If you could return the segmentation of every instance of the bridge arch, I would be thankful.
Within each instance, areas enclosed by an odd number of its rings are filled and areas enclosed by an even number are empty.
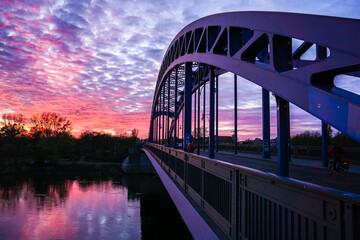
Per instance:
[[[278,124],[285,125],[288,120],[288,106],[289,102],[308,112],[323,121],[323,125],[329,124],[357,141],[360,141],[360,96],[334,86],[334,78],[341,74],[360,77],[360,50],[358,46],[360,41],[360,20],[290,13],[260,12],[233,12],[217,14],[202,18],[188,25],[178,33],[169,46],[164,56],[157,80],[153,103],[149,137],[152,141],[162,139],[162,144],[174,134],[176,140],[176,121],[183,107],[186,115],[191,115],[191,94],[207,81],[210,81],[216,76],[226,72],[230,72],[243,77],[262,87],[265,91],[271,91],[277,96],[280,113],[278,117]],[[283,140],[283,153],[287,145],[288,126],[278,127],[278,139]],[[302,58],[313,45],[316,50],[312,59],[308,60]],[[187,121],[191,122],[185,115],[184,129]],[[186,98],[190,104],[186,107]],[[189,134],[189,126],[185,131]],[[168,112],[167,118],[164,112]],[[158,119],[161,114],[162,120]]]

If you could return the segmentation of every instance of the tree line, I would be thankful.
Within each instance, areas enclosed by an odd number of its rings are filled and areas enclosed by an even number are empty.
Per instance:
[[[306,131],[304,132],[291,137],[290,143],[291,145],[312,146],[321,146],[322,144],[322,135],[320,132],[316,131]],[[336,142],[338,144],[345,147],[360,147],[360,143],[352,139],[343,133],[342,132],[338,132],[334,133],[334,132],[330,126],[328,126],[327,133],[327,137],[329,142],[329,146]]]
[[[76,139],[71,133],[71,121],[57,113],[47,112],[43,112],[34,115],[28,118],[21,114],[7,113],[2,115],[0,134],[0,155],[1,159],[0,164],[7,162],[17,160],[35,162],[35,164],[57,163],[59,161],[108,161],[121,162],[128,156],[128,146],[133,145],[138,143],[138,129],[133,129],[130,134],[123,134],[115,136],[104,132],[84,132]]]

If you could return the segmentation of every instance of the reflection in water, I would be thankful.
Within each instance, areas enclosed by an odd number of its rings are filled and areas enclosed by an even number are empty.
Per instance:
[[[189,233],[157,176],[126,176],[118,180],[81,180],[37,179],[4,181],[0,179],[0,233],[1,239],[187,239],[191,238]]]

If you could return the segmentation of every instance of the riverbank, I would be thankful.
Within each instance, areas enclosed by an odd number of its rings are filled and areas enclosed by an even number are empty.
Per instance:
[[[13,162],[15,163],[0,166],[0,174],[4,176],[5,175],[14,175],[27,177],[46,176],[78,177],[91,177],[112,178],[121,176],[125,174],[121,168],[121,163],[117,162],[72,162],[64,161],[57,164],[49,164],[45,163],[41,165],[36,164],[32,163],[25,163]]]

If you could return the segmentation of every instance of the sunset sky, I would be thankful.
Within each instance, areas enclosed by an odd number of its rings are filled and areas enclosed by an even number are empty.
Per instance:
[[[140,130],[140,137],[146,138],[148,134],[151,107],[156,79],[163,55],[171,41],[182,28],[198,18],[217,13],[233,11],[280,11],[326,15],[354,18],[360,18],[360,1],[356,0],[297,1],[277,0],[207,1],[199,0],[188,1],[152,0],[64,0],[60,1],[50,0],[0,0],[0,113],[22,113],[27,117],[44,111],[57,112],[71,120],[74,136],[84,131],[106,131],[118,134],[136,128]],[[261,123],[260,88],[241,79],[243,94],[239,93],[239,139],[260,137],[261,125],[248,124],[255,121]],[[320,121],[297,109],[291,108],[291,122],[292,134],[308,130],[320,130]],[[221,97],[221,134],[230,135],[232,126],[231,94]],[[232,90],[231,76],[221,76],[224,82],[219,89],[220,94]],[[272,137],[276,126],[273,96],[272,98]]]

